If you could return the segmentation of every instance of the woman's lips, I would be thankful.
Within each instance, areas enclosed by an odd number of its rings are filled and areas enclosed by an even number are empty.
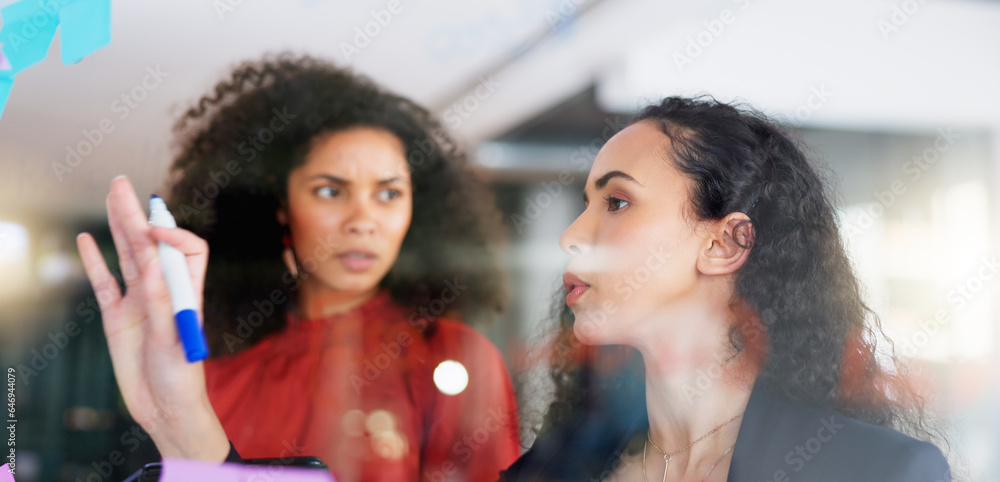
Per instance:
[[[566,299],[566,305],[572,307],[586,291],[590,285],[574,274],[568,272],[563,275],[564,286],[568,292]]]
[[[578,285],[566,295],[566,302],[567,306],[572,307],[588,288],[588,286],[582,285]]]
[[[375,254],[369,251],[350,251],[336,255],[341,264],[350,271],[357,272],[362,272],[367,270],[372,267],[376,260]]]

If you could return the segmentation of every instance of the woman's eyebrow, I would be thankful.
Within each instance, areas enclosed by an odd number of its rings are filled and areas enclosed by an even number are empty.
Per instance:
[[[351,184],[351,181],[345,179],[330,175],[326,174],[322,174],[314,176],[309,180],[322,179],[327,180],[334,183],[345,185]],[[404,180],[402,179],[404,178],[397,176],[393,177],[380,180],[376,183],[379,185],[385,185]]]
[[[382,185],[389,184],[395,182],[399,182],[405,180],[401,177],[398,176],[394,177],[388,178],[378,181],[378,185]]]
[[[350,181],[334,176],[326,174],[321,174],[312,177],[308,180],[322,179],[327,180],[334,183],[341,184],[345,185],[350,184]]]
[[[620,170],[614,170],[604,174],[594,182],[594,185],[597,190],[603,189],[612,178],[621,178],[632,182],[644,187],[643,185],[630,175]],[[585,189],[583,195],[583,200],[585,204],[589,201]]]

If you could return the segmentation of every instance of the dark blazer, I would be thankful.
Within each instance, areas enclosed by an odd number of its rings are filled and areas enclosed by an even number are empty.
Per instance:
[[[783,400],[757,385],[751,394],[733,452],[727,481],[770,482],[811,481],[946,482],[951,480],[949,465],[939,449],[933,444],[915,439],[893,430],[859,421],[837,413]],[[593,414],[555,428],[543,436],[505,472],[501,473],[501,481],[598,481],[608,476],[629,440],[639,431],[646,431],[647,423],[645,409],[615,410],[613,406],[608,414]]]

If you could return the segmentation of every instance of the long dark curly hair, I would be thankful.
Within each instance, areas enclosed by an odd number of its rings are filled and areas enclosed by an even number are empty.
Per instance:
[[[790,400],[832,410],[869,423],[893,428],[923,439],[948,443],[927,414],[921,397],[907,382],[902,364],[890,353],[888,367],[876,361],[876,335],[884,336],[878,316],[866,304],[840,236],[831,192],[819,169],[811,163],[798,143],[767,117],[747,106],[726,104],[709,97],[669,97],[640,111],[631,122],[648,121],[656,123],[671,142],[670,158],[691,183],[691,203],[698,218],[716,221],[733,212],[747,213],[755,236],[742,246],[752,251],[735,277],[737,316],[744,318],[731,329],[729,340],[736,353],[749,351],[759,367],[757,383]],[[581,414],[615,405],[608,399],[625,396],[644,401],[640,360],[635,353],[623,354],[623,348],[583,346],[573,334],[573,315],[563,302],[553,309],[557,324],[555,342],[549,345],[555,396],[541,424],[541,432]],[[621,370],[609,369],[610,364],[636,376],[621,376]],[[612,377],[601,377],[601,372],[614,372]]]
[[[499,257],[506,236],[492,196],[468,164],[465,153],[427,110],[407,99],[384,90],[369,79],[319,59],[285,52],[240,64],[182,116],[174,126],[178,152],[172,167],[169,203],[178,223],[207,239],[210,249],[204,308],[206,331],[213,357],[238,352],[283,327],[298,284],[282,263],[282,238],[287,228],[278,223],[275,212],[286,202],[288,173],[302,164],[313,143],[322,136],[354,127],[370,127],[388,130],[403,142],[413,185],[413,216],[396,263],[380,283],[402,305],[415,308],[429,306],[450,285],[462,287],[458,297],[445,312],[462,316],[467,322],[485,320],[503,309],[506,285]]]

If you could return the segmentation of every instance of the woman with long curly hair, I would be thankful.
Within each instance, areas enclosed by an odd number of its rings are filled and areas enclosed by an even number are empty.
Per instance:
[[[566,299],[559,335],[552,353],[556,395],[535,445],[504,474],[503,480],[950,481],[949,463],[929,440],[937,433],[928,427],[920,399],[902,377],[896,363],[880,368],[874,348],[879,321],[865,304],[840,237],[829,190],[799,147],[768,119],[753,110],[704,98],[670,98],[642,110],[629,126],[611,138],[596,156],[584,192],[585,210],[563,234],[559,244],[571,257],[564,279]]]
[[[491,480],[518,456],[517,414],[512,386],[500,353],[488,340],[462,321],[484,320],[504,306],[504,277],[497,257],[502,226],[490,195],[468,166],[464,154],[425,109],[329,62],[285,54],[239,65],[176,123],[180,154],[175,158],[169,203],[180,224],[194,232],[148,227],[127,178],[114,180],[108,202],[109,219],[127,288],[123,298],[89,235],[79,237],[80,252],[99,300],[116,375],[129,412],[152,436],[162,455],[220,461],[244,458],[319,456],[339,480]],[[172,325],[168,298],[156,258],[156,242],[171,243],[186,253],[197,292],[204,292],[204,326],[213,358],[203,363],[187,364]]]

